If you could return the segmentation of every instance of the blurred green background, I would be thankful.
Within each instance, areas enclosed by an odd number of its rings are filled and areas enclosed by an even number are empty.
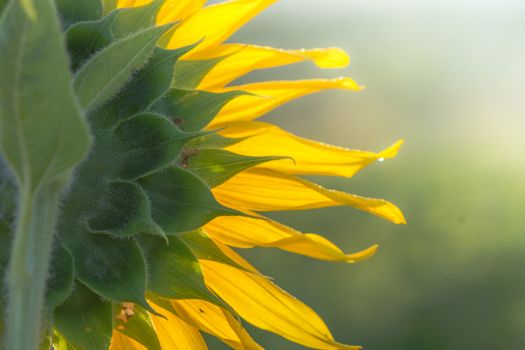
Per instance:
[[[404,137],[406,142],[397,158],[372,165],[351,179],[315,178],[325,185],[363,195],[388,198],[405,212],[409,225],[397,226],[349,208],[336,208],[272,215],[277,219],[304,231],[324,234],[347,251],[354,251],[378,242],[381,250],[371,260],[353,265],[321,262],[271,249],[241,251],[250,261],[284,288],[309,304],[322,316],[338,341],[361,345],[370,350],[496,349],[525,350],[525,132],[525,4],[518,1],[461,1],[281,0],[236,35],[233,40],[287,48],[338,46],[347,50],[352,58],[351,68],[334,71],[322,71],[305,64],[252,74],[247,80],[292,79],[349,75],[368,88],[360,93],[326,92],[288,104],[264,118],[300,135],[347,147],[379,150]],[[296,345],[247,326],[258,340],[269,349],[302,349]],[[223,349],[222,345],[213,342],[210,349]]]

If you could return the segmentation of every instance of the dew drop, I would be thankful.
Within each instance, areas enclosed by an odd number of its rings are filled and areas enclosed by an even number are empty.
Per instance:
[[[386,158],[382,157],[378,159],[379,162],[383,162],[385,159]]]

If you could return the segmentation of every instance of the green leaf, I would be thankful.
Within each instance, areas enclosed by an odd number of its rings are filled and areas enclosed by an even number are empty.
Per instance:
[[[202,226],[217,216],[226,215],[242,215],[236,211],[225,207],[217,202],[208,188],[201,180],[185,170],[173,166],[164,171],[156,173],[140,179],[140,183],[148,195],[151,201],[153,218],[162,228],[166,234],[173,234],[183,232],[192,231]]]
[[[63,28],[67,28],[78,22],[96,20],[100,18],[102,14],[102,6],[100,1],[87,0],[54,0],[61,19]]]
[[[134,239],[124,240],[112,238],[111,236],[95,234],[85,231],[65,234],[62,238],[66,246],[72,253],[75,258],[75,265],[76,277],[85,284],[102,296],[116,302],[132,302],[143,306],[149,311],[154,312],[145,300],[146,276],[146,267],[144,257],[138,245]]]
[[[133,72],[141,68],[146,62],[153,52],[156,42],[163,33],[170,29],[171,25],[164,26],[147,29],[118,41],[112,44],[93,56],[75,75],[73,83],[74,88],[81,106],[86,111],[91,111],[99,107],[113,97],[129,80]]]
[[[58,332],[66,338],[67,342],[74,346],[74,350],[108,350],[111,341],[112,331],[112,304],[102,301],[97,295],[81,284],[77,283],[75,289],[62,305],[54,311],[54,325]],[[65,342],[63,340],[58,342],[58,349],[67,349],[71,347],[59,346]]]
[[[137,185],[131,182],[119,181],[109,184],[109,188],[105,198],[100,207],[95,210],[95,215],[87,221],[89,228],[92,232],[103,233],[108,233],[118,237],[128,237],[140,233],[145,233],[164,236],[163,232],[151,218],[151,210],[149,201],[143,190]]]
[[[223,56],[205,60],[191,60],[178,62],[175,67],[173,83],[172,87],[177,89],[188,90],[193,90],[197,88],[199,84],[209,71],[215,67],[219,63],[228,56]]]
[[[12,234],[10,226],[4,220],[0,220],[0,276],[5,276],[6,271],[9,259],[11,247]],[[4,344],[4,338],[3,340],[4,330],[4,317],[2,316],[0,319],[0,344]],[[4,315],[5,312],[5,293],[0,293],[0,309]],[[0,278],[0,291],[4,291],[5,287],[4,283],[6,278]]]
[[[192,90],[190,91],[186,90],[172,89],[168,94],[152,107],[153,110],[168,116],[172,119],[185,131],[195,131],[204,128],[217,115],[224,105],[236,97],[247,94],[245,92],[239,91],[233,91],[222,93],[216,93],[204,91]]]
[[[145,255],[148,265],[149,276],[148,289],[159,296],[172,299],[203,299],[221,306],[225,304],[206,288],[198,260],[192,252],[185,244],[182,240],[175,236],[170,236],[168,245],[164,242],[154,237],[140,236],[138,239]]]
[[[15,222],[17,199],[18,198],[17,193],[16,184],[14,184],[11,178],[7,173],[7,169],[5,167],[2,163],[0,158],[0,220],[5,220],[8,222]]]
[[[282,159],[283,157],[270,156],[264,157],[259,157],[245,156],[219,149],[201,149],[194,155],[188,158],[187,162],[189,170],[200,178],[212,188],[217,186],[223,183],[238,173],[242,171],[265,162]]]
[[[112,32],[115,38],[119,39],[135,33],[142,30],[155,26],[157,14],[164,2],[164,0],[154,0],[149,4],[144,6],[124,9],[120,10],[113,21],[112,28]]]
[[[0,0],[0,17],[1,15],[2,14],[4,9],[7,4],[8,0]]]
[[[89,149],[90,137],[87,127],[78,108],[71,88],[69,66],[58,21],[51,0],[40,0],[34,3],[38,17],[31,21],[24,12],[19,1],[11,1],[4,11],[0,25],[0,149],[17,178],[19,185],[27,190],[33,190],[69,169],[81,161]]]
[[[12,232],[11,228],[7,222],[3,220],[0,220],[0,275],[4,277],[4,270],[7,266],[9,258],[10,248],[11,246]],[[2,279],[0,283],[4,281]]]
[[[13,237],[13,233],[11,227],[7,221],[0,219],[0,276],[5,276],[6,271],[9,260],[9,256],[11,249],[11,241]],[[3,308],[4,296],[4,282],[5,278],[0,278],[0,291],[3,291],[0,294],[0,310],[6,310]],[[2,325],[3,317],[0,317],[0,335],[3,335],[2,329]]]
[[[70,57],[72,69],[73,71],[77,71],[83,63],[89,59],[93,55],[109,45],[113,41],[113,37],[111,33],[111,24],[116,13],[115,11],[99,20],[93,21],[81,22],[74,25],[69,28],[66,33],[66,43]]]
[[[144,67],[134,74],[130,82],[127,83],[116,99],[112,101],[111,105],[115,113],[119,115],[132,115],[146,110],[167,92],[171,84],[173,71],[175,63],[182,55],[190,50],[192,46],[188,46],[175,50],[167,50],[156,47],[153,54]]]
[[[184,233],[179,236],[182,241],[187,245],[196,257],[200,259],[209,260],[232,266],[236,268],[244,270],[244,267],[238,264],[226,255],[202,229]]]
[[[161,346],[149,313],[143,308],[135,304],[132,311],[133,313],[129,318],[123,305],[114,304],[114,318],[115,322],[114,327],[117,331],[135,340],[145,346],[149,350],[161,350]]]
[[[74,259],[70,252],[66,249],[60,246],[55,249],[51,263],[50,270],[50,276],[48,277],[46,295],[46,306],[47,310],[52,312],[55,309],[68,297],[72,290],[74,281]]]
[[[120,124],[116,129],[115,134],[121,145],[122,151],[119,155],[122,160],[122,167],[120,175],[123,179],[136,179],[166,166],[175,160],[187,141],[202,133],[186,133],[181,131],[167,119],[165,117],[149,113],[145,113],[136,116]]]

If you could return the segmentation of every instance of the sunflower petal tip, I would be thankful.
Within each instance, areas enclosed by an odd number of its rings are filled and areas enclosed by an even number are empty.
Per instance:
[[[379,247],[379,245],[375,244],[368,248],[357,253],[347,255],[347,259],[346,262],[349,263],[356,263],[370,258],[375,255]]]
[[[318,57],[314,60],[315,65],[320,68],[325,69],[343,68],[349,66],[351,62],[350,56],[343,49],[335,47],[336,48],[330,48],[322,50],[323,54]]]
[[[406,225],[407,223],[406,219],[400,209],[398,213],[397,212],[397,217],[393,223],[400,225]]]
[[[404,139],[400,139],[397,141],[389,147],[381,152],[377,154],[377,160],[382,161],[385,159],[394,157],[398,155],[399,150],[404,143]]]
[[[331,81],[335,86],[333,87],[339,87],[337,88],[355,91],[357,92],[365,89],[367,87],[359,84],[351,78],[349,77],[341,76],[343,77],[336,78]]]

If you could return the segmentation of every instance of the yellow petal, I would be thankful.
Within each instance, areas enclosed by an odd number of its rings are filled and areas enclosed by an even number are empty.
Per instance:
[[[208,6],[198,11],[182,23],[174,33],[168,44],[168,48],[173,49],[193,44],[199,40],[204,39],[196,48],[186,55],[187,58],[196,53],[209,47],[220,44],[231,36],[235,32],[246,23],[276,0],[232,0]]]
[[[205,229],[211,238],[229,246],[244,248],[259,247],[273,247],[318,259],[330,261],[336,261],[353,263],[370,257],[377,251],[377,245],[353,254],[345,254],[334,244],[320,235],[309,233],[304,234],[294,229],[271,220],[267,218],[256,219],[247,217],[218,217],[206,225]]]
[[[203,7],[207,0],[167,0],[163,5],[160,10],[157,16],[157,24],[161,25],[165,24],[179,20],[183,20],[190,16]]]
[[[122,8],[135,7],[135,4],[136,0],[118,0],[117,3],[117,8]]]
[[[157,24],[161,25],[180,20],[185,19],[204,6],[207,0],[165,0],[157,16]],[[154,0],[119,0],[117,3],[117,8],[140,7],[150,3]]]
[[[356,82],[349,78],[338,78],[336,79],[323,79],[311,80],[285,81],[263,82],[230,87],[219,90],[222,92],[237,90],[244,91],[253,94],[240,96],[226,104],[209,126],[211,128],[235,121],[240,121],[253,120],[290,101],[306,95],[329,89],[342,89],[346,90],[359,91],[361,88]]]
[[[286,159],[265,163],[262,167],[278,170],[290,174],[331,175],[350,177],[368,165],[376,160],[394,157],[402,143],[402,139],[385,150],[379,153],[347,149],[309,140],[296,136],[268,123],[256,122],[237,122],[230,124],[219,133],[223,136],[233,138],[243,138],[241,142],[227,148],[230,152],[252,156],[263,156],[274,155],[291,157],[295,162]]]
[[[157,306],[155,307],[165,318],[151,314],[150,315],[155,327],[162,349],[179,350],[206,350],[207,348],[206,344],[199,331],[171,313]]]
[[[154,0],[135,0],[132,6],[133,7],[138,7],[146,5],[152,2]]]
[[[179,317],[188,323],[201,330],[215,336],[223,341],[232,348],[238,350],[260,350],[262,349],[250,336],[242,327],[239,322],[226,311],[214,305],[202,300],[172,300],[171,303],[176,312]]]
[[[263,276],[212,261],[200,260],[206,284],[232,307],[239,315],[252,324],[259,328],[276,333],[292,341],[308,347],[319,349],[360,349],[359,347],[349,346],[335,342],[330,332],[320,317],[309,307],[297,299],[282,290]]]
[[[333,190],[329,190],[318,185],[291,175],[284,174],[274,170],[255,167],[238,174],[226,182],[212,190],[216,198],[225,205],[237,208],[242,208],[255,211],[301,210],[345,205],[357,208],[388,220],[397,224],[402,224],[406,223],[402,213],[396,206],[389,202],[381,199],[368,198]]]
[[[269,68],[291,64],[307,60],[311,61],[321,68],[341,68],[347,66],[350,62],[349,57],[344,51],[338,48],[313,49],[307,50],[286,50],[269,47],[241,44],[223,44],[225,45],[216,46],[200,52],[190,58],[193,59],[210,59],[220,57],[224,57],[204,78],[199,85],[199,89],[204,90],[221,88],[238,78],[254,70]]]
[[[111,347],[110,345],[110,350],[148,350],[147,348],[133,339],[124,335],[117,331],[113,331],[112,338]]]

